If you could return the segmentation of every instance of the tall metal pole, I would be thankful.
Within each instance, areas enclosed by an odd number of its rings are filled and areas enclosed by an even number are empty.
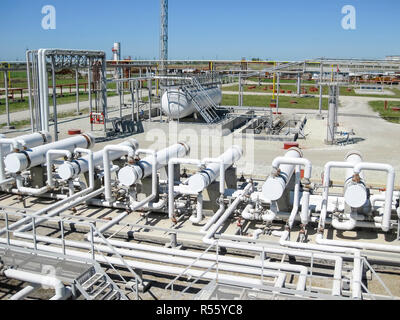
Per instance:
[[[160,0],[161,25],[160,40],[160,72],[161,76],[165,76],[167,73],[168,50],[168,0]],[[161,86],[165,85],[166,80],[162,80],[161,82]],[[162,96],[163,92],[161,92]]]
[[[27,75],[28,93],[28,97],[29,107],[31,119],[31,130],[33,134],[35,131],[34,115],[33,111],[32,98],[32,94],[31,75],[31,63],[30,61],[31,51],[27,50],[29,51],[26,51],[27,71]]]
[[[320,75],[319,96],[319,115],[321,118],[322,114],[322,104],[323,88],[322,84],[323,80],[323,63],[321,59],[320,71]]]
[[[54,131],[54,140],[57,141],[58,141],[58,118],[57,111],[56,84],[55,65],[55,59],[53,55],[52,57],[51,63],[52,75],[52,86],[53,94],[52,92],[53,106],[53,111]]]
[[[89,58],[88,76],[88,84],[89,92],[88,90],[89,98],[89,111],[91,118],[92,116],[93,109],[92,104],[92,60],[93,59]],[[91,124],[91,131],[93,131],[93,122],[91,121],[90,120]]]
[[[103,110],[104,122],[104,133],[107,134],[107,124],[108,116],[107,97],[107,84],[106,65],[106,58],[105,54],[102,58],[101,63],[101,94]]]
[[[6,105],[7,123],[7,127],[10,128],[10,120],[9,103],[9,99],[8,82],[8,76],[7,71],[4,71],[4,75],[5,93],[5,101]]]
[[[82,114],[80,113],[79,96],[79,76],[78,67],[75,71],[76,81],[76,97],[77,111],[77,115],[78,115]]]
[[[279,113],[279,103],[280,87],[280,72],[278,72],[277,75],[277,92],[276,107],[277,105],[276,111],[278,115]],[[279,64],[278,65],[279,67]]]

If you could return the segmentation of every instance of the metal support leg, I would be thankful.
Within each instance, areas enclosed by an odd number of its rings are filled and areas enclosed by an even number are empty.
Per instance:
[[[7,71],[4,71],[4,75],[5,91],[5,102],[6,106],[7,122],[7,127],[8,129],[12,129],[15,127],[11,127],[10,120],[9,102],[9,98],[8,83],[8,76]]]
[[[80,109],[79,92],[79,76],[78,67],[76,70],[76,97],[77,111],[77,115],[81,115],[82,113],[81,114]]]
[[[52,73],[52,82],[53,98],[53,112],[54,132],[54,137],[55,141],[58,141],[58,126],[57,109],[56,84],[55,65],[55,59],[53,55],[51,63]]]

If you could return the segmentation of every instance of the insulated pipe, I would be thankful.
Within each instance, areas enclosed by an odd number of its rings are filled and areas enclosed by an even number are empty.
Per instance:
[[[223,213],[225,209],[225,205],[223,201],[222,201],[218,210],[211,218],[206,224],[200,231],[202,233],[206,233],[211,226],[216,222]]]
[[[387,252],[396,253],[400,253],[400,246],[369,243],[365,242],[351,241],[331,240],[323,238],[322,234],[318,234],[316,240],[317,244],[322,244],[330,246],[334,246],[344,248],[351,248],[363,250],[370,250]]]
[[[94,159],[94,154],[92,150],[81,148],[76,148],[74,151],[74,153],[87,154],[86,158],[88,158],[88,171],[90,172],[89,177],[89,186],[94,186],[95,183],[94,178],[94,166],[95,168]]]
[[[236,198],[219,219],[207,232],[204,238],[203,237],[203,242],[210,244],[213,242],[212,238],[225,221],[226,221],[233,212],[249,193],[253,190],[253,186],[252,183],[248,183],[244,189],[241,193],[241,195]]]
[[[203,194],[201,193],[199,193],[197,197],[196,213],[195,217],[193,214],[190,218],[190,220],[193,224],[197,224],[200,223],[203,219]]]
[[[68,202],[61,207],[57,206],[58,208],[44,216],[39,218],[35,221],[35,225],[41,224],[41,223],[54,216],[58,215],[63,212],[80,204],[103,193],[105,189],[103,187],[88,194],[82,195],[85,191],[87,193],[90,188],[80,192],[70,197],[65,199],[65,201],[70,201],[68,204]],[[16,230],[16,232],[24,232],[28,231],[32,229],[32,223],[29,223]],[[32,220],[32,217],[27,217],[25,221],[21,221],[25,219],[23,219],[14,224],[10,226],[10,229],[21,225],[20,222],[23,224]],[[36,215],[37,217],[42,211],[46,212],[50,210],[47,208],[43,210],[39,211]],[[72,197],[76,197],[76,200],[71,202]],[[57,204],[64,202],[64,200],[60,200]],[[3,231],[0,234],[1,235]]]
[[[296,166],[295,173],[295,180],[294,199],[293,206],[290,217],[289,216],[288,222],[289,228],[292,229],[294,222],[299,210],[300,200],[300,179],[301,175],[300,168],[299,166]]]
[[[66,150],[49,150],[46,155],[47,178],[47,184],[49,188],[54,188],[54,181],[52,171],[52,164],[53,160],[54,160],[61,157],[62,156],[66,157],[66,159],[72,159],[72,154],[70,151]]]
[[[179,254],[172,260],[170,258],[172,251],[167,254],[158,252],[153,253],[143,250],[138,250],[115,248],[114,252],[110,247],[103,245],[96,246],[96,250],[109,254],[115,254],[115,250],[120,255],[126,257],[153,261],[187,266],[191,265],[194,267],[207,269],[212,268],[216,261],[218,261],[218,269],[231,272],[259,275],[263,274],[266,277],[275,277],[279,279],[282,284],[282,280],[281,277],[285,274],[275,271],[282,267],[283,264],[258,261],[255,261],[251,259],[230,258],[226,259],[212,255],[207,259],[199,254],[184,257]],[[87,250],[91,250],[91,245],[92,244],[66,240],[64,245]],[[62,245],[62,240],[44,236],[37,236],[35,240],[47,243]],[[18,234],[15,236],[22,238],[33,239],[33,235],[29,234]],[[104,240],[100,238],[94,238],[96,243],[100,243],[105,244]],[[114,241],[112,245],[118,246],[119,241]],[[260,269],[263,265],[265,269],[264,272]],[[304,290],[305,288],[301,286],[300,290]],[[201,256],[202,259],[197,259]]]
[[[87,134],[80,135],[70,138],[41,146],[28,150],[17,153],[12,153],[7,156],[5,160],[6,169],[10,172],[14,173],[21,172],[27,169],[40,165],[44,164],[46,161],[46,153],[50,150],[64,150],[73,151],[76,147],[88,148],[88,149],[94,146],[94,139],[91,135]]]
[[[175,213],[174,199],[175,199],[174,187],[175,183],[174,170],[174,165],[179,164],[186,164],[195,165],[199,167],[203,164],[200,160],[194,159],[185,159],[173,158],[169,160],[168,165],[168,209],[169,217],[172,221],[174,219]]]
[[[241,215],[243,219],[248,220],[261,220],[267,223],[272,223],[275,219],[278,213],[278,206],[276,201],[272,201],[271,203],[270,210],[267,210],[265,214],[262,214],[261,210],[257,211],[252,204],[247,205]]]
[[[197,193],[201,192],[206,188],[222,174],[227,169],[231,166],[242,157],[243,151],[241,147],[237,146],[234,146],[228,150],[216,160],[217,159],[207,159],[214,162],[208,164],[207,168],[198,173],[194,175],[188,180],[188,184],[189,188],[193,193]],[[218,162],[223,161],[224,170],[222,170],[222,165]],[[224,183],[224,181],[221,182]]]
[[[40,286],[36,284],[30,284],[23,289],[18,292],[9,298],[9,300],[22,300],[28,296],[33,292],[40,288]]]
[[[130,210],[134,211],[140,208],[146,204],[149,203],[156,198],[158,190],[157,179],[157,156],[155,151],[143,149],[140,149],[135,152],[136,155],[143,153],[152,155],[152,163],[156,165],[152,165],[152,194],[141,201],[130,204]],[[100,228],[98,232],[103,233],[121,221],[130,213],[124,212]],[[89,241],[91,237],[89,233]]]
[[[346,231],[350,231],[354,230],[357,226],[358,219],[358,215],[357,212],[352,211],[349,216],[348,220],[340,222],[338,219],[338,217],[334,216],[332,217],[332,221],[331,223],[332,227],[338,230]]]
[[[355,167],[351,163],[347,162],[329,162],[324,166],[323,190],[322,201],[320,217],[319,224],[319,229],[321,233],[324,230],[327,213],[328,202],[329,196],[330,181],[330,177],[331,169],[334,168],[346,168],[346,169]]]
[[[36,196],[42,195],[50,190],[50,188],[49,186],[45,186],[41,188],[37,189],[37,188],[24,187],[23,184],[23,178],[19,174],[15,179],[16,181],[17,189],[20,194],[26,194]]]
[[[358,175],[354,175],[353,169],[349,168],[346,171],[346,178],[344,186],[344,197],[347,204],[352,208],[359,208],[363,206],[367,201],[367,190],[364,182],[364,178],[362,174]],[[361,153],[353,151],[348,153],[345,159],[348,163],[352,163],[353,167],[363,161]]]
[[[131,186],[135,184],[140,180],[149,176],[152,174],[152,157],[146,157],[146,158],[132,165],[127,166],[121,169],[118,174],[118,179],[121,184],[125,186]],[[174,158],[181,158],[187,156],[190,152],[190,147],[186,144],[181,142],[157,152],[157,164],[156,171],[168,165],[169,159]]]
[[[21,281],[32,283],[35,283],[40,285],[54,288],[56,294],[50,300],[65,300],[71,296],[71,291],[66,288],[62,282],[58,279],[54,277],[41,275],[13,269],[8,269],[4,271],[4,275],[9,278],[15,279]]]
[[[272,165],[273,169],[272,177],[268,178],[267,182],[263,185],[263,196],[271,200],[275,200],[276,197],[279,196],[276,200],[281,197],[292,175],[296,165],[301,165],[305,167],[304,176],[303,197],[302,201],[301,220],[303,225],[307,225],[309,218],[309,205],[311,182],[310,182],[312,171],[312,164],[308,159],[302,158],[301,149],[291,148],[292,154],[297,153],[300,158],[292,157],[279,157],[274,160]],[[287,181],[285,177],[289,179]]]
[[[238,285],[252,286],[253,285],[258,286],[263,285],[261,281],[257,279],[245,277],[214,273],[212,272],[204,272],[200,270],[192,270],[194,269],[185,270],[184,268],[172,267],[165,268],[164,264],[145,263],[135,260],[127,260],[126,262],[131,268],[140,269],[163,274],[169,274],[180,275],[184,274],[190,277],[198,277],[209,280],[217,280],[221,283],[235,283]],[[125,267],[120,258],[106,257],[102,254],[95,254],[95,260],[100,263],[109,263],[123,267]],[[76,250],[66,249],[66,254],[70,256],[92,260],[93,258],[92,254]],[[63,248],[56,248],[43,245],[37,245],[38,249],[48,252],[58,253],[62,253]],[[30,242],[26,242],[14,240],[11,240],[11,244],[16,246],[23,247],[33,248],[34,244]],[[0,238],[0,243],[7,243],[7,240]]]
[[[58,167],[57,172],[62,180],[65,181],[77,177],[81,174],[88,172],[88,160],[89,156],[85,156],[78,159],[71,161],[65,163]],[[94,166],[104,166],[103,160],[104,154],[104,150],[93,153]],[[125,141],[117,146],[127,146],[136,149],[138,148],[138,142],[134,139],[130,139],[129,141]],[[109,160],[113,161],[122,157],[125,153],[121,151],[111,151],[109,155]]]
[[[2,181],[6,178],[5,174],[4,163],[4,157],[13,152],[18,152],[22,149],[32,148],[38,146],[51,142],[52,137],[48,132],[43,131],[37,132],[33,134],[20,136],[15,138],[7,139],[2,137],[0,140],[0,181]],[[11,146],[7,148],[6,145]]]
[[[387,233],[390,229],[390,222],[392,210],[392,203],[394,188],[395,176],[395,172],[393,167],[389,165],[385,164],[373,163],[359,163],[354,168],[354,174],[360,174],[362,170],[366,170],[381,171],[387,172],[387,178],[385,198],[385,205],[383,218],[382,225],[382,230]]]
[[[127,147],[129,146],[117,146],[109,145],[104,148],[103,162],[104,178],[105,194],[105,198],[107,202],[111,203],[115,201],[115,200],[112,195],[111,184],[110,158],[110,152],[113,151],[121,152],[123,155],[127,155],[131,158],[130,161],[134,161],[136,147],[135,149],[133,146]]]
[[[69,208],[73,207],[80,203],[98,195],[104,192],[104,187],[91,193],[94,189],[94,183],[88,186],[88,188],[77,193],[67,198],[61,200],[49,206],[38,211],[34,216],[38,217],[50,211],[66,204],[68,204]],[[17,228],[27,223],[30,223],[21,229],[25,230],[31,228],[32,224],[31,223],[32,217],[26,217],[9,226],[10,229]],[[89,167],[92,171],[89,172],[90,175],[94,175],[94,166],[89,164]],[[0,236],[6,232],[6,228],[0,229]],[[50,216],[58,214],[58,211],[55,211],[48,215]],[[45,218],[43,219],[38,219],[37,223],[47,220]],[[93,182],[92,180],[89,181]]]
[[[272,165],[273,167],[272,174],[266,181],[262,188],[262,192],[264,197],[270,200],[278,200],[282,197],[283,193],[293,174],[295,169],[295,165],[293,162],[287,163],[288,159],[294,159],[303,158],[303,154],[301,150],[297,148],[291,148],[285,155],[284,157],[279,157],[274,160]]]
[[[307,249],[324,251],[326,248],[322,247],[322,245],[319,249],[316,245],[311,245],[300,243],[295,242],[295,243],[289,241],[290,234],[289,231],[284,231],[280,239],[280,243],[282,246],[295,247],[301,249]],[[340,295],[341,289],[341,281],[342,275],[343,259],[341,258],[339,259],[334,259],[335,261],[335,271],[332,291],[336,294],[332,295]],[[313,256],[317,258],[317,255]]]

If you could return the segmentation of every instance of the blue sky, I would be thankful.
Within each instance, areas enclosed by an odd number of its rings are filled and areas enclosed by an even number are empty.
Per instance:
[[[342,58],[383,58],[387,55],[400,54],[400,0],[287,0],[283,1],[257,0],[169,0],[169,59],[234,59],[258,57],[271,59],[292,60],[321,57]],[[52,48],[92,49],[105,50],[110,58],[113,42],[118,41],[122,43],[122,57],[149,59],[159,58],[159,0],[0,0],[0,35],[1,39],[0,60],[24,60],[25,49]],[[349,31],[341,28],[342,7],[348,4],[355,6],[357,13],[357,29]],[[54,5],[57,13],[57,30],[46,30],[41,29],[42,14],[41,10],[44,5]]]

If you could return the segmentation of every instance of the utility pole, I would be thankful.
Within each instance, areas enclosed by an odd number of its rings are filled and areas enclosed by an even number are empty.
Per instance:
[[[160,44],[160,75],[162,76],[166,76],[167,74],[168,48],[168,0],[160,0],[161,12],[161,21]],[[161,81],[161,85],[165,85],[166,81],[165,80]]]

